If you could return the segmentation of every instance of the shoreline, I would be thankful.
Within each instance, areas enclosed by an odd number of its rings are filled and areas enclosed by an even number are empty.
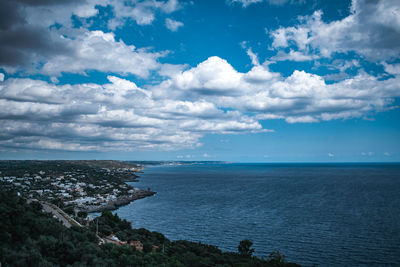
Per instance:
[[[108,202],[103,205],[85,205],[81,208],[80,206],[79,210],[88,212],[89,213],[101,212],[106,211],[110,211],[118,209],[119,207],[127,205],[136,200],[152,196],[157,193],[149,190],[139,190],[133,194],[129,195],[125,195],[118,197],[114,200]]]
[[[24,197],[28,199],[36,199],[61,206],[70,211],[73,209],[75,213],[80,211],[89,213],[110,210],[115,210],[136,200],[151,196],[157,193],[153,192],[148,188],[135,188],[132,183],[138,182],[139,174],[142,173],[147,166],[143,164],[109,160],[105,161],[89,160],[75,161],[77,160],[70,160],[64,161],[60,160],[42,161],[38,160],[28,161],[6,161],[0,161],[0,186],[12,188]]]

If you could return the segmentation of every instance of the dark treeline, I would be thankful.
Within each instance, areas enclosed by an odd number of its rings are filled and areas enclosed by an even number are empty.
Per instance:
[[[239,253],[223,252],[214,246],[186,241],[170,241],[161,234],[156,232],[151,232],[145,229],[132,229],[130,223],[109,212],[103,212],[102,216],[90,223],[89,228],[72,227],[68,229],[50,215],[43,213],[40,204],[36,202],[28,204],[14,192],[0,190],[0,258],[1,266],[298,266],[300,265],[285,262],[284,258],[278,253],[272,253],[268,259],[262,259],[252,256],[251,242],[247,240],[242,241],[238,248]],[[138,251],[133,247],[125,245],[118,246],[110,243],[99,245],[96,233],[97,228],[100,236],[104,237],[112,233],[116,235],[120,240],[129,241],[133,240],[140,241],[143,245],[143,252]]]

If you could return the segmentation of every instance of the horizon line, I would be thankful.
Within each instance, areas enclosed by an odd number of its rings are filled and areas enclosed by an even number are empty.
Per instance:
[[[2,161],[112,161],[135,162],[177,162],[194,163],[198,162],[211,163],[215,162],[215,163],[238,164],[246,163],[253,164],[335,164],[358,163],[364,164],[379,163],[396,163],[400,164],[400,161],[268,161],[240,161],[218,160],[138,160],[116,159],[0,159],[0,163]]]

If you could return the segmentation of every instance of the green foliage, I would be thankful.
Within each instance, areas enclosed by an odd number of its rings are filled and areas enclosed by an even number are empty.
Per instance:
[[[247,240],[244,240],[240,241],[238,248],[239,255],[243,256],[244,257],[251,257],[254,252],[254,249],[251,249],[251,247],[253,244],[251,241],[246,239]]]
[[[82,218],[86,218],[88,215],[89,214],[85,211],[79,211],[77,214],[78,217]]]
[[[59,198],[56,198],[52,200],[49,202],[57,206],[62,209],[65,208],[64,202]]]
[[[74,207],[73,206],[69,206],[63,209],[67,214],[74,215]]]
[[[277,251],[273,251],[269,256],[268,261],[271,265],[272,266],[276,267],[287,266],[296,266],[292,264],[294,263],[287,263],[285,260],[285,256],[281,254]]]

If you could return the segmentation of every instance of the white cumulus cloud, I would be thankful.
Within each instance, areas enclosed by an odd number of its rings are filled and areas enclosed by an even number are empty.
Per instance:
[[[96,70],[104,72],[112,72],[124,74],[134,74],[143,77],[147,77],[150,71],[160,68],[160,64],[157,59],[162,56],[162,53],[151,52],[141,49],[137,49],[132,45],[126,45],[122,40],[116,41],[113,33],[105,33],[101,31],[88,31],[83,34],[78,36],[73,39],[65,40],[75,52],[71,55],[58,55],[53,57],[46,62],[40,72],[49,75],[58,75],[62,72],[79,73],[83,73],[88,70]]]
[[[394,98],[400,96],[399,77],[382,80],[376,77],[363,73],[336,83],[330,84],[326,83],[323,77],[303,71],[295,71],[288,77],[284,77],[277,73],[272,72],[264,65],[255,66],[246,73],[237,72],[227,61],[217,57],[211,57],[205,61],[192,68],[176,73],[166,80],[152,88],[155,98],[165,98],[184,99],[192,101],[205,101],[219,107],[231,109],[245,113],[252,113],[258,119],[285,119],[288,123],[305,122],[309,123],[327,120],[345,119],[359,117],[375,112],[385,110],[391,107]]]
[[[262,126],[256,120],[237,112],[227,112],[220,109],[215,104],[204,101],[195,101],[168,99],[154,99],[151,91],[140,88],[133,82],[114,76],[108,76],[109,83],[101,85],[95,84],[55,85],[42,81],[30,79],[10,78],[5,80],[0,86],[0,126],[2,130],[0,134],[0,147],[11,147],[17,149],[46,149],[80,151],[104,151],[113,150],[126,151],[142,149],[157,149],[166,150],[196,147],[200,144],[199,140],[205,133],[228,133],[263,132]]]
[[[283,27],[269,33],[273,39],[272,47],[276,49],[290,47],[297,49],[304,55],[314,54],[324,57],[329,57],[334,53],[338,52],[345,53],[352,51],[373,60],[386,60],[396,58],[400,55],[400,1],[381,1],[353,0],[351,7],[351,14],[345,18],[327,23],[322,20],[322,11],[316,11],[310,16],[300,17],[302,23],[295,26]]]
[[[171,18],[168,18],[165,20],[165,24],[167,28],[171,31],[175,32],[181,27],[184,25],[182,22],[170,19]]]

